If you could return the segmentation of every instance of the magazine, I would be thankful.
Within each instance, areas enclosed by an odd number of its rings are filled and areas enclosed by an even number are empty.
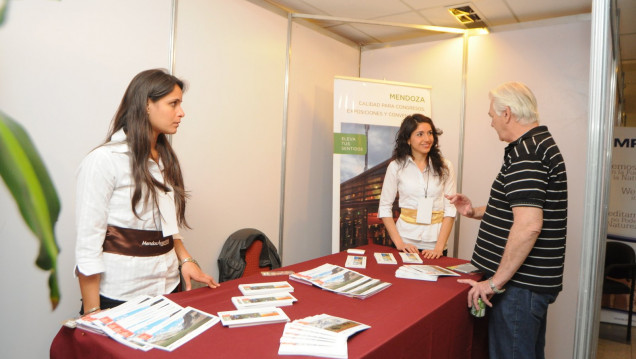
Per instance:
[[[350,268],[366,268],[366,256],[352,255],[348,255],[345,263],[345,267]]]
[[[424,262],[418,253],[411,253],[401,252],[399,253],[401,257],[401,258],[404,263],[415,263],[415,264]]]
[[[266,307],[262,308],[240,309],[241,310],[217,312],[223,326],[227,326],[231,328],[256,325],[280,323],[289,321],[288,317],[281,308],[271,307]]]
[[[298,300],[287,292],[283,292],[279,293],[274,293],[258,295],[248,296],[232,297],[231,300],[234,305],[237,309],[244,309],[262,307],[278,307],[291,305]]]
[[[463,264],[450,266],[446,267],[446,268],[457,272],[469,274],[470,273],[476,273],[480,271],[477,267],[470,263],[465,263]]]
[[[246,296],[272,293],[287,292],[293,292],[294,288],[286,281],[282,281],[278,282],[269,282],[259,283],[243,284],[237,285],[242,294]]]
[[[395,258],[392,253],[381,253],[377,252],[373,254],[378,264],[397,264],[397,262]]]

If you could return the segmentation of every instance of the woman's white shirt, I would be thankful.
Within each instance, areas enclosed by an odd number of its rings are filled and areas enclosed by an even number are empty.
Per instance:
[[[136,207],[139,218],[132,212],[131,203],[134,187],[131,171],[131,158],[124,131],[120,130],[111,136],[111,141],[95,149],[85,157],[79,168],[77,176],[76,211],[77,238],[76,245],[76,268],[86,276],[101,273],[100,294],[110,298],[124,301],[132,299],[140,294],[155,295],[170,293],[179,283],[178,259],[174,250],[162,255],[149,257],[135,257],[103,252],[102,247],[108,225],[141,230],[161,230],[161,215],[151,199],[145,204],[145,190],[142,191],[141,199]],[[149,159],[149,167],[152,177],[163,183],[162,164]],[[172,238],[181,239],[180,234],[175,234]]]
[[[403,166],[395,161],[391,161],[387,169],[381,193],[378,214],[378,218],[393,217],[392,208],[397,194],[399,193],[399,208],[417,209],[419,200],[426,197],[433,198],[433,211],[444,211],[444,217],[456,217],[456,208],[443,195],[455,194],[455,178],[453,166],[450,161],[443,159],[448,169],[448,176],[444,180],[434,172],[429,158],[429,166],[422,172],[409,155]],[[434,249],[442,223],[427,225],[408,223],[399,218],[396,223],[397,230],[405,243],[413,244],[420,249]]]

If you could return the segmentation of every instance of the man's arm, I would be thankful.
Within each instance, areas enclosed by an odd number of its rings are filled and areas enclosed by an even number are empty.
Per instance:
[[[502,260],[496,272],[492,278],[493,282],[498,289],[502,288],[513,276],[528,256],[534,245],[541,231],[543,223],[543,212],[541,208],[531,207],[513,207],[513,223],[506,246],[503,253]]]
[[[497,289],[501,289],[513,276],[528,256],[534,245],[541,231],[543,223],[543,212],[541,208],[531,207],[515,207],[513,210],[513,222],[502,258],[498,268],[492,278],[493,283]],[[466,279],[457,281],[470,284],[473,288],[469,291],[468,298],[468,302],[469,306],[478,305],[478,298],[481,298],[488,306],[492,306],[489,299],[494,293],[487,280],[479,282]]]

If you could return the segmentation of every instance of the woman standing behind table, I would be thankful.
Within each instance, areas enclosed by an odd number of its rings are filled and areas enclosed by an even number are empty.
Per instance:
[[[417,253],[420,249],[424,258],[433,259],[446,255],[446,244],[455,219],[456,209],[443,196],[455,193],[455,180],[452,163],[442,157],[438,145],[438,137],[442,132],[435,127],[431,119],[421,114],[413,114],[404,119],[396,136],[396,142],[393,154],[393,160],[388,166],[381,194],[378,216],[382,219],[391,239],[398,250],[406,252]],[[392,209],[397,193],[399,193],[400,218],[394,223]]]
[[[124,95],[114,118],[107,142],[90,152],[81,164],[78,173],[76,207],[77,232],[75,273],[78,277],[83,303],[80,314],[86,314],[113,307],[143,294],[154,296],[175,292],[180,282],[179,265],[188,291],[191,288],[191,278],[214,288],[218,286],[214,279],[202,271],[186,249],[178,232],[180,226],[188,226],[185,217],[186,194],[179,162],[165,135],[176,133],[180,122],[185,115],[181,106],[184,82],[160,69],[143,71],[133,78]]]

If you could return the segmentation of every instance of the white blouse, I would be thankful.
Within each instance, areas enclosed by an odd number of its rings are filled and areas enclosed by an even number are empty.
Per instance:
[[[399,193],[399,208],[417,209],[419,199],[424,197],[433,198],[433,211],[444,211],[444,217],[456,217],[456,208],[443,195],[455,194],[455,178],[453,166],[450,161],[443,159],[449,171],[446,180],[442,181],[441,177],[436,174],[429,159],[429,166],[422,172],[409,155],[403,167],[394,160],[388,166],[383,185],[381,194],[378,214],[378,218],[393,217],[392,208],[397,194]],[[426,225],[408,223],[399,218],[396,223],[397,230],[405,243],[414,245],[420,249],[434,249],[441,229],[441,223]]]
[[[139,218],[132,212],[131,201],[134,187],[131,171],[131,158],[124,131],[120,130],[111,136],[111,141],[95,149],[87,155],[80,165],[77,175],[76,214],[77,239],[76,244],[76,269],[86,276],[101,273],[100,294],[113,299],[127,301],[141,294],[155,296],[172,292],[179,282],[178,259],[174,250],[161,255],[148,257],[137,257],[103,252],[102,247],[108,225],[126,228],[145,230],[162,230],[161,215],[152,200],[144,204],[145,191],[136,207]],[[149,168],[153,177],[163,183],[162,164],[149,159]],[[172,236],[176,239],[183,239],[178,233]]]

